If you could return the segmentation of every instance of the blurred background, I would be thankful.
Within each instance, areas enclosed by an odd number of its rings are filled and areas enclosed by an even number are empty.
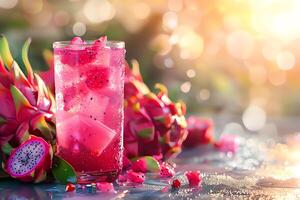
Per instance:
[[[107,35],[109,39],[125,41],[128,61],[134,58],[139,61],[144,79],[151,88],[156,81],[167,85],[172,100],[181,99],[187,103],[189,113],[199,113],[204,116],[239,116],[240,123],[229,123],[230,127],[241,128],[241,125],[251,131],[257,131],[268,127],[268,131],[276,131],[276,126],[268,121],[284,116],[292,118],[295,125],[300,120],[294,117],[300,114],[300,69],[299,65],[300,41],[300,0],[212,0],[208,1],[192,0],[34,0],[0,0],[0,32],[5,34],[9,39],[12,50],[17,60],[20,60],[20,48],[27,37],[32,37],[33,41],[30,51],[30,58],[35,69],[46,70],[47,66],[42,57],[42,50],[46,48],[51,49],[53,41],[62,40],[68,40],[75,36],[81,36],[85,39],[95,39],[102,35]]]

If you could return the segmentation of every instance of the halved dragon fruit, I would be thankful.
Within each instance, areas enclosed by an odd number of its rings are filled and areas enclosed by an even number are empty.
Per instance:
[[[19,180],[27,182],[33,182],[37,183],[45,180],[47,172],[50,168],[52,163],[52,158],[53,154],[51,145],[47,143],[44,139],[31,135],[30,138],[20,145],[19,147],[12,151],[7,161],[4,169],[10,176]]]

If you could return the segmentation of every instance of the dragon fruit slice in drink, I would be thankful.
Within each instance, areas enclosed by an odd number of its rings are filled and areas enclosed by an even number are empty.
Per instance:
[[[70,149],[79,144],[83,146],[94,154],[100,155],[105,148],[111,143],[116,134],[115,132],[100,122],[89,117],[84,114],[78,114],[71,116],[65,118],[64,120],[57,123],[58,135],[57,140],[61,147],[66,149]],[[59,132],[64,133],[60,134]]]

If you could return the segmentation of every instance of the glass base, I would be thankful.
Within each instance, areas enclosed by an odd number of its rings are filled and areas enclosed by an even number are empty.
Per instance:
[[[77,183],[80,184],[86,184],[100,182],[114,182],[117,178],[120,172],[119,170],[115,170],[117,171],[101,172],[81,172],[77,173]]]

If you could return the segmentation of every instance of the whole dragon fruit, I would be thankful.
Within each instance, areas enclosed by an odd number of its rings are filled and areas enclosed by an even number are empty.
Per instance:
[[[33,182],[37,183],[45,180],[48,171],[51,167],[52,163],[52,158],[53,154],[51,145],[47,143],[44,139],[31,135],[28,140],[27,140],[18,147],[11,152],[9,158],[6,163],[4,169],[10,176],[25,182]]]
[[[53,116],[55,107],[55,102],[53,96],[44,83],[40,76],[34,73],[33,72],[28,57],[28,50],[31,40],[29,39],[26,41],[22,49],[22,57],[26,71],[26,76],[22,71],[17,63],[13,58],[11,54],[7,40],[4,35],[0,35],[0,148],[8,144],[13,147],[18,147],[23,142],[28,139],[30,135],[35,135],[43,138],[53,144],[55,143],[55,132]],[[1,155],[6,155],[3,151]]]
[[[125,72],[125,101],[124,140],[125,155],[128,159],[143,156],[161,155],[163,159],[167,159],[180,153],[182,144],[187,135],[187,129],[186,131],[187,124],[184,116],[186,111],[185,105],[182,102],[174,103],[169,99],[166,87],[160,84],[156,84],[155,88],[159,91],[157,94],[151,92],[143,81],[139,69],[138,63],[134,60],[132,71],[127,65]]]

